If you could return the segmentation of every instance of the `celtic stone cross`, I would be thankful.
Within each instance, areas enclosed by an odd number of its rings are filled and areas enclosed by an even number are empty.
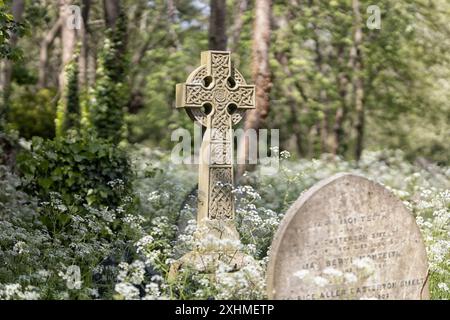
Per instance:
[[[233,222],[234,216],[234,202],[232,194],[233,178],[233,142],[232,125],[237,124],[243,117],[247,109],[255,108],[255,86],[247,85],[242,75],[232,66],[230,52],[226,51],[206,51],[201,53],[201,65],[190,74],[186,83],[176,85],[176,107],[185,109],[192,120],[196,121],[206,128],[200,150],[198,206],[198,223],[203,225],[209,221],[215,221],[228,222],[229,232],[237,236]]]

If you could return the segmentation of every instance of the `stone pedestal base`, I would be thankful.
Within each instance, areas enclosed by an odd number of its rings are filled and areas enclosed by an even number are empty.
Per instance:
[[[239,251],[231,253],[223,252],[202,253],[195,251],[191,251],[175,262],[171,265],[168,277],[169,281],[175,280],[177,275],[182,268],[189,268],[202,273],[214,275],[220,261],[224,262],[232,268],[228,272],[235,272],[241,269],[245,266],[249,264],[249,259],[253,258]]]
[[[253,261],[252,257],[240,251],[239,235],[232,222],[217,221],[213,222],[209,221],[203,223],[201,229],[194,235],[197,239],[196,244],[198,245],[192,251],[187,253],[171,265],[169,273],[169,281],[175,279],[181,268],[188,268],[202,273],[214,275],[222,262],[231,268],[228,272],[236,272]]]

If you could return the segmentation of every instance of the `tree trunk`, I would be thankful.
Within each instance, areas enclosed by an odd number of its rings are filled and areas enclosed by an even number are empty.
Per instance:
[[[255,18],[253,28],[252,61],[252,78],[256,88],[256,108],[247,112],[245,122],[244,129],[247,130],[251,129],[258,130],[268,115],[270,106],[269,99],[270,91],[272,87],[269,60],[270,35],[271,31],[270,19],[271,15],[271,0],[256,0],[255,5]],[[246,169],[252,169],[253,166],[248,166],[244,163],[242,158],[238,170],[238,176],[242,175]],[[242,154],[246,159],[249,148],[249,141],[244,139],[242,147],[244,152]]]
[[[0,113],[0,117],[2,117],[4,112],[6,114],[7,110],[6,110],[10,94],[10,89],[12,76],[12,72],[13,62],[10,60],[5,59],[4,63],[3,74],[3,80],[2,87],[3,95],[2,100],[4,111]],[[14,21],[20,23],[22,20],[23,14],[25,7],[25,0],[13,0],[11,9]],[[12,49],[17,45],[18,38],[17,34],[11,33],[9,42]]]
[[[59,78],[59,89],[61,94],[63,90],[65,85],[65,68],[68,63],[72,60],[76,44],[77,30],[71,26],[68,22],[72,13],[69,9],[69,6],[73,4],[71,0],[59,0],[59,15],[62,22],[61,25],[61,30],[62,60],[60,73]]]
[[[352,3],[354,18],[354,52],[355,56],[354,75],[354,93],[356,117],[356,122],[355,126],[356,132],[355,157],[358,161],[360,158],[363,150],[365,117],[364,102],[363,73],[362,75],[363,67],[363,62],[361,49],[362,37],[361,16],[359,6],[359,0],[353,0]]]
[[[174,26],[177,22],[176,7],[174,1],[175,0],[168,0],[167,3],[167,13],[169,25],[168,26],[168,31],[171,38],[173,42],[173,46],[170,49],[173,51],[178,51],[181,46],[178,36],[174,28]]]
[[[320,153],[329,152],[328,144],[329,130],[329,117],[328,110],[326,109],[328,97],[327,98],[327,93],[322,87],[319,92],[318,100],[323,108],[323,115],[322,119],[318,120],[317,124],[316,124],[319,129],[320,148]],[[324,67],[322,50],[317,32],[317,27],[313,22],[313,38],[315,42],[315,50],[316,56],[315,60],[316,66],[319,72],[325,77],[325,71]]]
[[[236,12],[234,16],[235,21],[232,28],[230,45],[229,46],[231,52],[236,52],[238,48],[241,33],[243,25],[243,16],[245,12],[247,9],[248,4],[248,0],[239,0],[239,2],[236,6]]]
[[[120,0],[103,0],[104,11],[105,23],[107,28],[109,28],[113,29],[120,13]]]
[[[97,60],[97,47],[95,42],[91,42],[91,44],[87,53],[87,75],[88,73],[87,82],[88,80],[87,85],[90,86],[94,86],[96,81]]]
[[[341,104],[336,111],[335,117],[335,121],[333,129],[334,137],[333,136],[332,152],[334,155],[343,154],[344,150],[343,146],[342,146],[344,134],[344,130],[343,125],[348,109],[347,104],[347,96],[348,76],[345,71],[344,62],[345,58],[344,56],[345,52],[343,44],[338,49],[338,63],[339,69],[337,77],[338,92],[341,100]]]
[[[226,0],[210,0],[210,9],[209,32],[208,38],[209,40],[209,50],[218,50],[225,51],[227,47],[226,24]]]
[[[58,35],[61,30],[62,19],[58,19],[42,40],[40,46],[39,64],[38,87],[41,89],[47,87],[48,83],[48,68],[49,50],[54,40]]]
[[[89,45],[89,31],[88,26],[89,16],[91,5],[91,0],[83,0],[82,5],[82,24],[80,32],[81,44],[79,60],[79,80],[80,88],[84,88],[88,83],[88,67]]]

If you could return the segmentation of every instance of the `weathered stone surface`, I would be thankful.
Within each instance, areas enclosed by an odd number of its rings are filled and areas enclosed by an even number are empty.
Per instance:
[[[233,143],[232,126],[240,122],[246,111],[255,108],[255,86],[246,84],[245,79],[233,65],[231,61],[231,53],[227,51],[204,51],[201,55],[201,65],[191,73],[185,83],[177,84],[176,91],[176,107],[185,109],[192,120],[206,128],[200,150],[197,227],[207,229],[206,236],[211,236],[219,239],[238,240],[239,236],[234,221],[234,198],[232,192],[234,183],[233,170]],[[248,257],[244,254],[235,250],[230,251],[225,248],[208,247],[201,252],[195,251],[186,254],[172,265],[169,274],[169,279],[174,279],[181,268],[188,266],[205,273],[211,273],[216,268],[221,260],[225,260],[233,269],[237,270],[244,266]]]
[[[271,249],[267,277],[268,297],[272,299],[358,299],[365,298],[388,299],[429,299],[427,279],[428,266],[425,248],[419,229],[412,214],[407,210],[403,203],[384,187],[365,178],[350,174],[338,174],[315,185],[298,199],[287,212],[274,238]]]
[[[235,239],[237,235],[233,222],[234,216],[234,203],[232,194],[233,180],[233,151],[232,126],[238,123],[242,118],[247,110],[255,108],[255,85],[247,85],[244,78],[232,64],[230,51],[204,51],[201,55],[201,65],[189,75],[186,83],[177,84],[176,91],[176,107],[185,109],[192,119],[206,128],[201,146],[200,153],[198,203],[198,212],[197,219],[199,225],[204,225],[211,221],[228,221],[230,231]]]

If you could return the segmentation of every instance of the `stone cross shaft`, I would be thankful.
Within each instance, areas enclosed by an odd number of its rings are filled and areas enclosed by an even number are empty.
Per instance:
[[[203,224],[209,220],[232,221],[234,217],[234,202],[232,194],[233,180],[233,142],[232,125],[236,124],[241,120],[247,109],[255,108],[255,86],[247,85],[242,75],[232,66],[230,52],[226,51],[206,51],[201,53],[201,65],[190,74],[186,83],[176,85],[176,107],[185,109],[191,119],[199,123],[206,128],[200,150],[198,220],[199,224]]]

